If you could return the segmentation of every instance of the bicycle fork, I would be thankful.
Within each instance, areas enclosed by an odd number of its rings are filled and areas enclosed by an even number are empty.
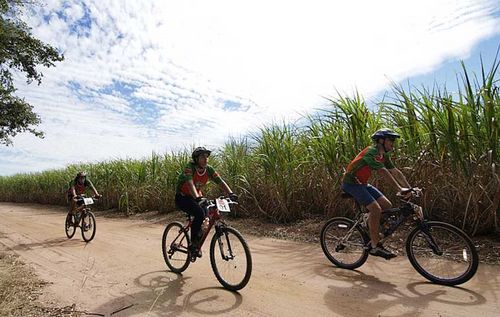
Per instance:
[[[423,236],[426,241],[431,249],[432,249],[433,253],[440,256],[443,255],[443,252],[439,247],[432,236],[429,230],[429,228],[425,222],[419,222],[419,224],[420,228],[423,233]]]
[[[217,226],[216,229],[216,233],[218,237],[217,241],[218,241],[219,248],[221,253],[221,257],[226,261],[234,259],[234,255],[232,251],[231,244],[228,236],[227,231],[221,229],[221,227]],[[224,250],[224,243],[222,236],[223,237],[224,235],[227,245],[227,250],[229,253],[229,255],[226,255],[226,253]]]

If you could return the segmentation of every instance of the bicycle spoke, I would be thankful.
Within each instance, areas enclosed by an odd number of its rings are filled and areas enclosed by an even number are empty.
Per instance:
[[[474,274],[477,268],[477,254],[474,247],[464,233],[458,229],[448,224],[436,222],[430,222],[428,228],[428,233],[418,230],[413,232],[409,237],[407,248],[407,252],[411,262],[417,271],[429,279],[436,282],[451,285],[457,285],[471,278]]]
[[[231,228],[225,227],[221,229],[221,235],[215,234],[210,245],[210,254],[212,267],[217,278],[223,286],[231,290],[238,290],[245,286],[250,277],[251,271],[251,261],[250,252],[246,243],[240,233]]]
[[[340,267],[352,269],[358,267],[363,264],[367,257],[367,252],[364,247],[365,242],[361,232],[354,224],[351,220],[344,218],[334,218],[327,222],[321,231],[321,243],[323,251],[331,262]]]
[[[188,241],[186,233],[182,229],[182,224],[177,222],[172,223],[168,224],[164,231],[162,242],[162,250],[164,259],[167,265],[171,270],[173,272],[179,273],[183,271],[187,268],[189,264]]]

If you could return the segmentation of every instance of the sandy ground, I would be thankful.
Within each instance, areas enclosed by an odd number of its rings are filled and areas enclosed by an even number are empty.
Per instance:
[[[97,233],[95,239],[87,244],[81,238],[79,228],[72,240],[67,239],[64,233],[64,209],[37,205],[0,203],[0,243],[21,256],[22,260],[33,266],[42,279],[51,282],[41,300],[55,303],[65,306],[74,304],[80,310],[96,316],[168,316],[191,315],[268,316],[500,316],[500,267],[481,264],[475,277],[460,287],[446,287],[429,283],[415,271],[404,256],[390,261],[371,257],[357,272],[334,268],[324,256],[319,245],[292,242],[252,236],[245,237],[251,249],[253,261],[252,276],[248,285],[238,293],[227,291],[221,287],[211,270],[207,242],[204,247],[204,257],[189,267],[182,275],[168,272],[161,251],[161,238],[164,226],[144,221],[103,218],[97,212]]]

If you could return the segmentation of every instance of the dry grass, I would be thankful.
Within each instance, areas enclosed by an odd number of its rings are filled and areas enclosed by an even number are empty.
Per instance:
[[[8,252],[0,251],[0,316],[21,316],[25,317],[32,316],[80,316],[76,313],[72,312],[73,307],[51,307],[38,301],[38,297],[41,295],[46,283],[40,280],[36,275],[32,269],[27,266],[16,256]]]

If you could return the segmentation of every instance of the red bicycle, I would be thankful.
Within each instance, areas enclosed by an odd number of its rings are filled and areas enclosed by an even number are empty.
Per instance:
[[[91,205],[100,198],[95,196],[91,197],[85,197],[85,195],[79,195],[77,199],[78,210],[74,213],[70,211],[67,214],[65,222],[65,231],[68,238],[70,239],[74,236],[77,227],[80,227],[82,235],[83,241],[89,242],[95,237],[96,231],[96,222],[95,217],[91,210]]]
[[[222,214],[230,212],[230,205],[238,203],[232,201],[228,198],[221,197],[210,201],[207,207],[209,221],[207,230],[202,231],[202,236],[199,245],[200,250],[211,229],[215,228],[210,245],[210,258],[211,266],[216,277],[223,287],[230,290],[235,291],[239,290],[246,286],[250,278],[252,269],[252,260],[249,248],[245,240],[237,230],[231,227],[222,220]],[[192,255],[190,251],[191,240],[189,232],[192,224],[193,218],[188,215],[185,225],[177,221],[169,223],[164,230],[162,241],[162,248],[164,260],[171,271],[176,273],[180,273],[186,270],[191,262],[196,261],[196,256]]]

